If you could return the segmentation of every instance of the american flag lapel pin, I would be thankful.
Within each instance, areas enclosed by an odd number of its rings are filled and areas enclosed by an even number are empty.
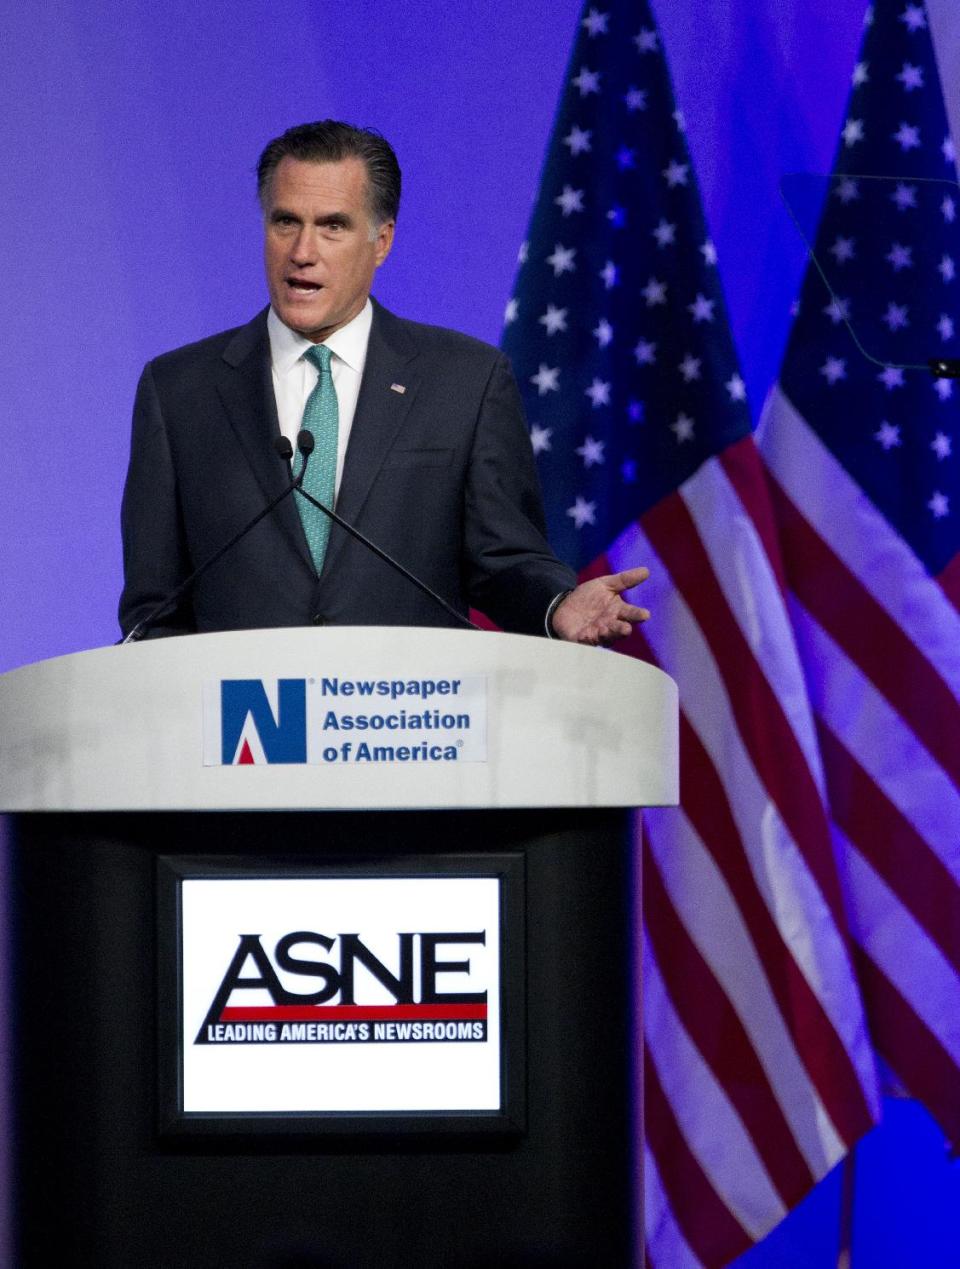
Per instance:
[[[406,389],[405,385],[394,382],[390,386],[391,390],[401,395],[405,393]]]

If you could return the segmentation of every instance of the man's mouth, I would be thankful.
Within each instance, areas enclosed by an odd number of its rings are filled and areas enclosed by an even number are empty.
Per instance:
[[[306,295],[318,293],[322,288],[320,284],[303,279],[291,278],[287,278],[287,285],[295,292]]]

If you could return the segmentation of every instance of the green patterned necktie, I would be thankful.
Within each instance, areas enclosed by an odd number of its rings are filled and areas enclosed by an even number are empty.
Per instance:
[[[318,370],[319,378],[305,405],[301,427],[310,431],[314,437],[315,447],[309,459],[303,489],[331,509],[334,503],[338,448],[338,403],[331,373],[331,350],[322,343],[309,348],[304,355]],[[331,520],[304,498],[296,496],[297,505],[311,554],[318,574],[322,569],[330,532]],[[303,466],[303,456],[297,451],[293,474],[298,477]]]

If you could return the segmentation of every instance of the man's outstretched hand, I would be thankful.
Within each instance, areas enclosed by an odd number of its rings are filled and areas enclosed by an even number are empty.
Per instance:
[[[627,603],[621,593],[638,585],[649,577],[649,569],[641,566],[591,580],[579,585],[563,599],[554,612],[551,623],[555,636],[564,640],[593,646],[610,643],[629,635],[634,624],[645,621],[649,618],[649,610]]]

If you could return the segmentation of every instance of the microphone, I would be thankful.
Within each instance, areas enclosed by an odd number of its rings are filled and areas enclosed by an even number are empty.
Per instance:
[[[315,447],[315,438],[309,430],[303,428],[298,435],[297,446],[303,458],[303,465],[298,479],[291,487],[311,504],[322,512],[333,522],[436,603],[449,615],[468,628],[479,631],[480,627],[458,611],[424,582],[334,511],[301,487],[308,460]]]
[[[174,606],[179,599],[195,582],[236,545],[286,498],[298,490],[302,481],[309,455],[313,448],[313,436],[303,430],[298,438],[298,449],[304,436],[309,437],[309,448],[305,451],[301,448],[304,458],[304,464],[298,477],[268,504],[227,542],[209,557],[131,629],[129,633],[120,641],[121,645],[140,641],[160,616]],[[281,459],[289,463],[293,453],[293,448],[288,438],[281,435],[274,440],[273,447]]]

